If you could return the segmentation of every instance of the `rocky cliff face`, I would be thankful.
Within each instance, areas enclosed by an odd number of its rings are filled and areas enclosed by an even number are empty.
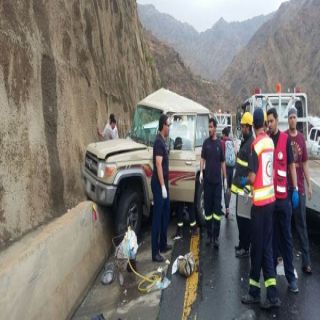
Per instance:
[[[151,52],[153,56],[155,65],[159,71],[162,86],[179,94],[187,97],[202,104],[213,111],[217,111],[221,109],[225,111],[230,110],[235,110],[236,106],[236,102],[228,89],[216,81],[208,81],[194,75],[188,67],[184,63],[179,54],[173,49],[157,39],[148,32],[147,36]]]
[[[319,20],[320,12],[320,0],[306,0],[304,1],[292,0],[281,5],[281,6],[272,19],[263,25],[250,41],[247,47],[242,50],[226,71],[223,77],[223,81],[231,90],[235,95],[244,98],[250,95],[255,87],[261,87],[264,92],[274,92],[276,83],[280,81],[282,84],[282,90],[286,92],[289,87],[292,93],[294,87],[298,86],[309,95],[309,112],[319,114],[320,94],[319,84],[320,78],[320,24]]]
[[[62,213],[77,202],[82,195],[81,170],[86,145],[90,142],[97,140],[96,130],[97,126],[103,126],[110,113],[115,113],[122,132],[127,128],[135,103],[148,94],[157,86],[157,72],[150,60],[150,54],[142,36],[134,0],[91,0],[59,0],[55,1],[35,0],[2,0],[0,6],[0,106],[1,110],[0,131],[0,246],[20,236],[29,230]]]
[[[152,5],[138,5],[139,16],[144,27],[160,40],[166,43],[175,49],[194,73],[206,79],[219,79],[234,57],[248,42],[255,32],[267,21],[272,17],[272,14],[264,16],[263,15],[241,22],[227,22],[222,18],[209,29],[204,32],[199,33],[191,26],[185,23],[179,21],[167,14],[161,13]]]

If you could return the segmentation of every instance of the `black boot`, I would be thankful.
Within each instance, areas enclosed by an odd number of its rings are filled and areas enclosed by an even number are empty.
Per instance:
[[[213,242],[213,238],[212,234],[207,233],[206,246],[211,246]]]
[[[183,227],[178,226],[174,237],[181,237],[182,239],[183,235]]]

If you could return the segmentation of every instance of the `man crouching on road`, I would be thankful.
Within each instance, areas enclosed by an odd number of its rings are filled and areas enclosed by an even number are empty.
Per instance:
[[[153,149],[153,173],[151,181],[151,185],[154,202],[152,224],[152,260],[156,262],[164,262],[164,257],[159,253],[164,253],[170,250],[173,247],[167,244],[167,229],[169,224],[170,214],[170,204],[168,191],[169,161],[165,140],[169,134],[170,121],[167,115],[161,114],[159,121],[159,133],[156,138]]]
[[[260,303],[260,273],[262,269],[267,291],[267,297],[264,303],[259,304],[262,309],[269,309],[273,307],[279,307],[281,303],[278,294],[276,286],[276,277],[273,262],[273,246],[272,242],[273,226],[273,215],[275,200],[275,195],[273,179],[273,169],[274,147],[273,141],[264,131],[264,116],[262,108],[259,108],[254,111],[253,122],[256,137],[251,146],[251,153],[249,159],[249,177],[241,177],[241,182],[242,188],[249,183],[253,188],[253,196],[251,212],[251,249],[250,253],[251,259],[251,264],[249,284],[249,292],[240,300],[245,304],[249,304]]]

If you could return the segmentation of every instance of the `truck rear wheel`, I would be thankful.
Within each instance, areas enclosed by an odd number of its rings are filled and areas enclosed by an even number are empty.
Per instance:
[[[204,193],[203,184],[201,184],[198,182],[197,181],[196,190],[196,209],[198,221],[198,224],[202,226],[205,225],[205,219],[204,200]]]
[[[142,211],[142,205],[140,197],[138,192],[131,190],[125,190],[120,196],[119,203],[118,207],[116,211],[115,224],[115,231],[117,236],[126,232],[129,225],[134,230],[137,235],[140,231],[141,227]]]

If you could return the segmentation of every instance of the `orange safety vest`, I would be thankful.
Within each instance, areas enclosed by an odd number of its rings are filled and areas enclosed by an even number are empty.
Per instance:
[[[258,157],[258,170],[253,187],[253,205],[258,206],[264,206],[274,202],[275,200],[274,184],[273,177],[274,146],[272,139],[264,132],[259,134],[253,142],[251,147],[256,153]]]

